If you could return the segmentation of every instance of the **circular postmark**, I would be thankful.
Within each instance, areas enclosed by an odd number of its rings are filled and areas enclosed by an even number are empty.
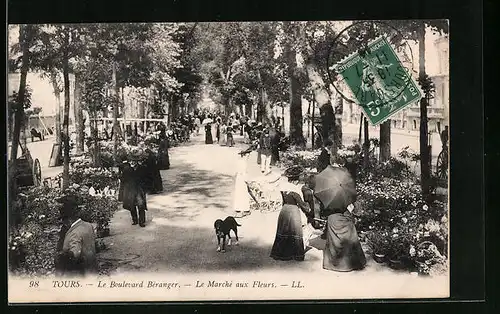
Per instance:
[[[341,97],[350,102],[356,103],[364,109],[373,125],[379,123],[395,112],[421,97],[421,91],[412,77],[414,67],[412,50],[404,35],[393,25],[387,22],[377,21],[362,21],[353,23],[340,31],[329,46],[327,65],[327,71],[331,84]]]

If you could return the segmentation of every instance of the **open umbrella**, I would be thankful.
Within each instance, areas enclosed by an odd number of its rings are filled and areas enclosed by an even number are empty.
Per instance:
[[[345,210],[347,206],[353,203],[356,199],[357,194],[354,180],[348,170],[340,167],[334,167],[330,165],[321,172],[315,176],[314,183],[314,194],[322,203],[325,209],[336,210]]]
[[[206,118],[202,121],[202,125],[207,125],[205,124],[213,123],[213,120],[210,118]]]

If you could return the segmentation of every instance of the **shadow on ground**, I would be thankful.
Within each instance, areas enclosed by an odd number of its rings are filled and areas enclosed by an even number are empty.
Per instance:
[[[191,226],[179,226],[165,225],[158,228],[161,221],[157,222],[155,218],[148,227],[138,230],[141,232],[135,232],[135,241],[141,245],[136,245],[136,252],[113,252],[113,246],[100,254],[100,259],[105,267],[125,272],[146,269],[157,271],[173,271],[183,273],[218,272],[281,269],[303,269],[302,262],[288,262],[276,261],[269,257],[271,245],[241,235],[239,245],[226,246],[226,253],[216,252],[217,243],[214,231],[210,228],[203,228]],[[108,243],[118,240],[116,236],[107,239]],[[309,261],[318,260],[318,256],[313,256]],[[159,246],[158,241],[164,242],[165,246]]]

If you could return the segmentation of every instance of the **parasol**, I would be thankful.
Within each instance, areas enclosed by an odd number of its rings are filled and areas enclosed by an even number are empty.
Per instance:
[[[210,118],[206,118],[202,121],[202,125],[207,125],[205,124],[213,123],[213,120]]]
[[[347,206],[353,203],[356,199],[357,194],[354,181],[350,173],[346,169],[339,167],[334,167],[330,165],[314,177],[314,194],[317,199],[321,201],[325,209],[336,210],[345,210]]]

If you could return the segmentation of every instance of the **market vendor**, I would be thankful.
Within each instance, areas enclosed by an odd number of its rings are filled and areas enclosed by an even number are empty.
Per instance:
[[[97,273],[98,267],[96,252],[96,236],[92,224],[81,219],[78,212],[78,205],[74,196],[64,196],[57,200],[62,203],[61,216],[63,222],[64,238],[56,262],[59,274],[66,276],[82,276]]]

